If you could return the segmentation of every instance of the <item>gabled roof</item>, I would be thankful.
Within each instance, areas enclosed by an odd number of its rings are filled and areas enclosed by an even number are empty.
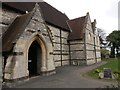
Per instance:
[[[84,33],[84,26],[86,18],[86,16],[85,16],[71,20],[68,21],[68,23],[72,31],[68,37],[68,40],[79,40],[83,39]]]
[[[16,43],[16,39],[18,39],[21,34],[22,32],[23,34],[24,29],[25,31],[26,26],[29,22],[31,18],[33,13],[32,12],[18,17],[17,17],[9,27],[7,31],[2,35],[2,51],[4,52],[9,51],[13,48],[14,44],[15,41]]]
[[[37,3],[39,4],[44,18],[46,22],[60,28],[64,29],[68,31],[70,31],[68,26],[66,22],[66,21],[70,19],[66,16],[66,15],[59,11],[58,10],[47,3],[45,2],[41,2]],[[34,9],[35,3],[36,2],[3,2],[3,5],[8,7],[12,9],[13,10],[14,10],[24,13],[27,11],[32,11],[33,7]]]

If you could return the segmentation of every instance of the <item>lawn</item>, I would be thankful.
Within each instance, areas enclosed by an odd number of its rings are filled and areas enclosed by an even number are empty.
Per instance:
[[[99,73],[97,73],[97,72],[102,72],[103,71],[103,68],[111,68],[112,72],[120,72],[120,69],[117,68],[120,66],[119,64],[120,64],[120,58],[110,58],[110,59],[107,59],[103,61],[106,61],[107,63],[88,72],[87,73],[87,75],[94,78],[99,78]],[[120,76],[119,79],[120,79]],[[98,71],[96,72],[96,71]]]

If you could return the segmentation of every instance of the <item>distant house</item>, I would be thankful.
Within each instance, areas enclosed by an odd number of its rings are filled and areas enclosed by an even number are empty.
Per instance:
[[[14,80],[22,78],[29,77],[37,75],[48,75],[56,73],[56,67],[67,65],[89,65],[97,63],[101,61],[100,50],[99,38],[97,33],[96,30],[96,20],[93,21],[95,22],[91,22],[89,13],[82,17],[71,20],[64,14],[45,2],[40,2],[36,4],[32,2],[4,2],[2,8],[0,8],[0,12],[2,12],[2,22],[0,22],[0,24],[2,27],[2,34],[1,32],[2,40],[2,53],[4,65],[3,67],[4,75],[4,79],[7,80]]]

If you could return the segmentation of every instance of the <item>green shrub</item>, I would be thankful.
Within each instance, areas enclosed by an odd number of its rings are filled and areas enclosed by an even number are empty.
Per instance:
[[[102,71],[99,69],[95,69],[95,73],[100,73]]]
[[[115,71],[113,72],[116,77],[116,79],[120,80],[120,71]]]
[[[117,74],[119,74],[120,76],[120,71],[115,71],[112,73]]]
[[[105,49],[101,49],[101,57],[102,59],[109,58],[109,50]]]

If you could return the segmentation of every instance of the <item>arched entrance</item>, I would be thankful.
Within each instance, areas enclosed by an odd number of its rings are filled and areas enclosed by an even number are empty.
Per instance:
[[[40,71],[41,63],[42,59],[41,61],[42,57],[42,51],[40,46],[36,40],[31,44],[31,45],[29,49],[28,56],[28,65],[29,75],[30,77],[33,76],[40,74],[39,71]]]

